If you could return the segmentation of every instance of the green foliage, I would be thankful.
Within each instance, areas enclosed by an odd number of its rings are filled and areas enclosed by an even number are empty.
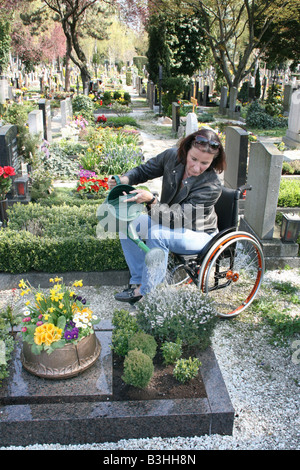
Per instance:
[[[254,128],[265,129],[269,129],[277,127],[287,127],[287,119],[282,117],[274,117],[267,113],[265,109],[256,101],[255,101],[249,106],[246,118],[246,122],[247,126]]]
[[[276,85],[274,84],[268,88],[267,95],[266,104],[265,108],[266,112],[272,116],[278,116],[283,114],[283,98],[282,89],[280,85]]]
[[[1,18],[0,21],[0,74],[5,72],[9,64],[9,53],[10,49],[11,39],[10,30],[11,32],[10,22],[5,19],[6,18]]]
[[[172,110],[171,108],[172,102],[176,102],[183,97],[184,94],[188,92],[189,86],[189,81],[186,77],[182,77],[178,76],[179,77],[168,77],[163,79],[162,84],[162,104],[164,113],[169,116],[172,116]]]
[[[198,358],[193,358],[193,360],[190,356],[189,359],[181,359],[177,360],[174,369],[173,374],[176,379],[182,383],[184,383],[188,382],[197,376],[200,365],[201,367],[201,363]]]
[[[177,339],[176,342],[166,342],[162,344],[161,349],[165,364],[173,364],[179,359],[182,354],[182,341],[179,339]]]
[[[291,179],[281,178],[280,185],[278,201],[278,207],[300,207],[300,181],[297,179]]]
[[[157,348],[157,344],[153,336],[147,334],[142,331],[139,331],[129,338],[128,343],[128,351],[132,350],[137,349],[141,351],[152,359],[153,359],[156,353]]]
[[[282,173],[285,174],[296,175],[300,175],[300,160],[293,160],[288,162],[284,161],[282,167]]]
[[[93,100],[88,96],[83,94],[79,94],[72,100],[73,114],[79,114],[83,116],[86,120],[90,122],[94,122],[94,113],[93,115],[94,105]]]
[[[145,388],[149,383],[152,377],[154,370],[153,363],[149,356],[138,350],[134,348],[134,350],[129,351],[124,361],[124,372],[122,378],[124,382],[130,385],[140,388]]]
[[[7,323],[0,318],[0,386],[1,384],[1,380],[9,376],[9,372],[8,368],[12,353],[14,349],[14,340],[12,336],[8,332],[7,327]]]
[[[102,271],[127,268],[119,240],[112,240],[108,239],[100,240],[92,236],[81,236],[80,234],[69,236],[67,228],[66,229],[65,237],[42,237],[23,230],[19,232],[8,229],[0,230],[0,272],[15,273],[22,273],[34,270],[43,272],[56,273],[59,268],[59,272],[78,271]]]
[[[138,330],[136,318],[129,314],[129,312],[123,309],[121,310],[116,310],[113,315],[112,322],[114,328],[112,334],[112,348],[115,353],[120,356],[125,356],[128,352],[128,343],[130,339]]]
[[[176,289],[171,287],[165,288],[158,288],[154,290],[145,297],[142,302],[137,304],[137,317],[140,328],[147,333],[153,335],[157,341],[163,342],[168,341],[175,342],[178,337],[181,340],[184,346],[191,348],[205,349],[210,343],[210,338],[217,321],[217,316],[211,300],[205,296],[197,289],[192,289],[190,286],[187,288]]]

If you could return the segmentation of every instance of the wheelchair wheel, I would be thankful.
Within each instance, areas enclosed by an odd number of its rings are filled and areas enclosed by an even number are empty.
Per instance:
[[[217,241],[215,245],[209,250],[204,259],[199,273],[198,286],[204,293],[208,295],[214,300],[216,309],[220,317],[233,317],[239,314],[251,304],[258,292],[263,278],[264,270],[264,258],[261,246],[257,239],[250,234],[245,232],[234,232],[230,235],[227,235]]]

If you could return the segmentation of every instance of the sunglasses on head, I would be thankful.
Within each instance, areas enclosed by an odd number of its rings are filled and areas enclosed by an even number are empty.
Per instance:
[[[201,145],[209,145],[209,147],[213,150],[218,150],[220,147],[220,143],[216,141],[209,140],[205,137],[201,135],[197,135],[196,137],[195,135],[195,142]]]

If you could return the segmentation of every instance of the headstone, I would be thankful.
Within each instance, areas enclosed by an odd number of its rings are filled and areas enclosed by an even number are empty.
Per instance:
[[[227,159],[227,168],[224,173],[224,182],[225,186],[235,189],[245,184],[247,179],[248,144],[248,132],[237,126],[228,126],[226,129],[226,138],[225,151]]]
[[[221,95],[219,109],[219,113],[223,115],[227,114],[226,113],[227,104],[228,94],[228,89],[226,86],[222,86],[221,91]]]
[[[203,106],[208,106],[209,104],[209,86],[207,85],[204,86],[203,99]]]
[[[45,99],[40,99],[38,102],[39,108],[42,112],[43,117],[44,137],[44,139],[51,143],[52,139],[51,120],[51,112],[50,101]]]
[[[197,115],[194,113],[188,113],[186,121],[186,136],[187,136],[197,131],[198,131],[198,124]]]
[[[39,109],[40,110],[35,110],[30,112],[28,115],[28,120],[29,132],[33,135],[40,135],[42,139],[44,134],[43,115],[41,110]]]
[[[180,105],[176,102],[172,102],[172,128],[173,132],[177,133],[180,123]]]
[[[62,100],[60,104],[61,110],[61,126],[65,128],[72,119],[73,115],[71,97],[70,99],[69,97],[64,100]]]
[[[0,79],[0,104],[4,104],[9,97],[8,92],[8,82],[7,80],[3,78],[4,79]]]
[[[21,172],[21,160],[18,154],[17,138],[18,130],[16,125],[6,124],[0,128],[0,166],[11,166],[15,168],[15,172],[17,173]]]
[[[290,110],[291,101],[293,90],[293,88],[291,84],[285,84],[284,88],[283,107],[283,111],[288,114]]]
[[[300,148],[300,88],[299,90],[294,91],[291,98],[291,104],[288,121],[288,129],[286,132],[286,136],[281,140],[285,143],[290,147]]]
[[[230,88],[229,97],[229,108],[227,112],[228,117],[231,119],[238,119],[240,115],[240,113],[236,112],[236,103],[237,99],[238,91],[236,87],[232,87]]]
[[[283,156],[274,144],[264,144],[260,142],[251,143],[248,171],[247,183],[252,186],[252,190],[247,192],[247,196],[245,202],[244,219],[261,240],[268,240],[272,239],[274,230],[282,168]]]
[[[18,131],[17,126],[10,124],[6,124],[0,128],[0,166],[12,166],[15,170],[16,175],[21,173],[21,159],[18,154],[17,137]],[[14,187],[13,185],[7,196],[11,200],[14,196]],[[13,176],[12,179],[14,180],[16,176]]]

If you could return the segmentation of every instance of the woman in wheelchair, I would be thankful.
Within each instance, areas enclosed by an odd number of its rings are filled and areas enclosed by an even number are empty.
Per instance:
[[[145,203],[148,213],[142,214],[133,223],[138,234],[145,242],[150,249],[155,248],[161,248],[165,254],[164,262],[150,268],[145,262],[145,254],[129,237],[120,237],[123,251],[130,273],[130,287],[115,296],[118,301],[133,303],[139,300],[165,279],[167,269],[169,252],[185,255],[196,254],[202,250],[218,232],[217,217],[215,210],[215,206],[221,194],[222,188],[218,174],[224,170],[226,165],[226,158],[223,146],[217,134],[209,129],[201,129],[183,139],[177,148],[171,148],[150,159],[146,162],[119,177],[122,184],[137,185],[158,177],[162,177],[162,188],[160,200],[147,190],[139,189],[135,190],[133,198],[128,200],[138,203]],[[116,185],[116,181],[111,177],[108,182],[110,190]]]

